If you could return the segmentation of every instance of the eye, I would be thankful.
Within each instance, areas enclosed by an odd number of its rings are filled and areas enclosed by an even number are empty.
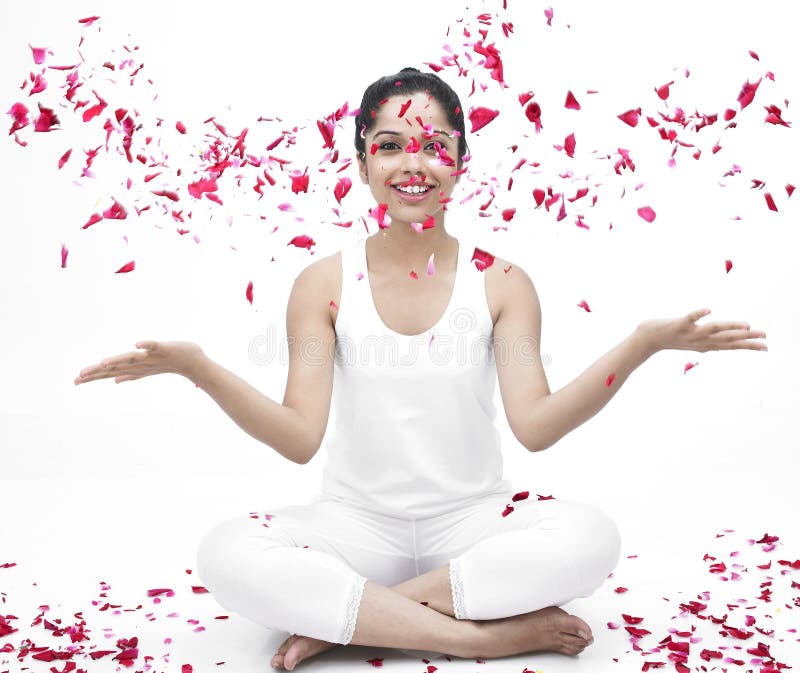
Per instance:
[[[392,141],[388,141],[386,142],[385,142],[380,145],[380,149],[384,150],[399,149],[399,145],[396,143]]]

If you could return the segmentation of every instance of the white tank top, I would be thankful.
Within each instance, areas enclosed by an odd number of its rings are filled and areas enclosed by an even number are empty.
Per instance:
[[[434,326],[420,335],[403,335],[388,328],[379,316],[370,290],[364,237],[342,249],[342,290],[336,325],[333,396],[335,425],[326,440],[327,456],[322,478],[321,493],[379,513],[411,521],[451,512],[477,499],[511,493],[511,483],[502,479],[503,468],[500,435],[494,423],[496,415],[494,400],[496,373],[492,344],[493,324],[486,300],[484,275],[472,261],[475,247],[460,239],[454,289],[445,312]]]

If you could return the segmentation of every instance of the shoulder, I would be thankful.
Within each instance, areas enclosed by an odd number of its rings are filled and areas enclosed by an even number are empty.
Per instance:
[[[484,248],[479,244],[475,244],[476,251],[472,254],[479,254],[491,263],[484,270],[486,296],[493,324],[497,324],[504,311],[509,311],[516,305],[534,302],[538,303],[534,286],[529,274],[520,266],[511,260],[503,258]],[[474,260],[471,264],[477,266]]]
[[[305,296],[314,297],[327,305],[327,310],[333,326],[337,314],[340,301],[342,281],[341,252],[338,251],[314,261],[302,269],[295,279],[295,287],[302,290]]]

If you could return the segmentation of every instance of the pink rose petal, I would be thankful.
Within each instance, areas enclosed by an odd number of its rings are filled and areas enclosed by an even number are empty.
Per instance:
[[[637,209],[637,213],[640,217],[648,222],[653,222],[656,217],[656,213],[652,208],[648,206],[644,206]]]

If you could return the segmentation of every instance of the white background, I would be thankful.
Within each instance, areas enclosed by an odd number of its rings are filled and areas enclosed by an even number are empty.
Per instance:
[[[218,519],[308,500],[318,489],[325,448],[307,466],[292,465],[239,430],[207,396],[182,378],[167,375],[119,385],[107,381],[73,387],[79,369],[147,338],[195,340],[215,359],[279,402],[286,382],[286,354],[265,365],[252,361],[248,344],[260,335],[285,336],[285,306],[293,279],[304,266],[364,232],[360,218],[373,203],[354,172],[342,219],[333,216],[330,178],[310,168],[313,192],[293,197],[284,173],[279,201],[292,201],[297,212],[284,214],[226,183],[226,209],[197,203],[191,228],[201,243],[177,235],[171,217],[135,216],[80,229],[90,215],[125,197],[127,162],[101,151],[93,179],[79,179],[83,150],[103,143],[102,121],[119,105],[136,107],[143,120],[165,119],[159,130],[172,168],[195,169],[204,120],[213,115],[231,131],[250,126],[254,152],[259,116],[280,117],[283,128],[306,127],[311,144],[296,151],[323,158],[315,122],[344,104],[357,108],[364,86],[386,73],[440,59],[445,43],[464,52],[461,22],[484,11],[496,15],[501,3],[426,3],[423,10],[393,3],[147,3],[125,4],[27,2],[5,10],[0,47],[3,112],[17,101],[55,106],[62,129],[46,134],[19,131],[27,148],[7,137],[0,147],[4,221],[0,233],[0,494],[12,514],[1,519],[0,561],[24,561],[31,577],[68,591],[59,578],[84,576],[88,582],[110,577],[133,584],[129,568],[138,563],[141,583],[158,585],[160,575],[191,567],[198,537]],[[798,184],[797,50],[786,3],[704,3],[685,8],[632,2],[574,2],[555,7],[553,26],[546,26],[542,3],[511,0],[502,20],[514,22],[514,34],[504,39],[496,19],[491,38],[502,52],[508,89],[503,91],[479,65],[472,71],[489,89],[468,99],[471,78],[441,73],[458,90],[465,108],[480,105],[502,110],[499,118],[468,139],[473,155],[461,197],[495,176],[497,196],[487,218],[475,217],[487,191],[448,215],[448,232],[476,237],[483,247],[523,267],[535,282],[543,310],[542,350],[552,391],[563,387],[646,318],[677,316],[703,306],[713,309],[708,320],[745,320],[768,333],[769,352],[659,352],[634,374],[602,412],[546,452],[530,456],[510,434],[497,396],[507,475],[516,489],[586,500],[604,506],[619,522],[630,554],[649,548],[690,564],[702,557],[703,545],[725,526],[756,537],[769,530],[797,551],[796,526],[787,525],[797,506],[798,319],[796,269],[798,194],[788,200],[784,184]],[[86,124],[61,104],[63,75],[48,70],[49,89],[30,98],[18,86],[35,66],[27,44],[52,48],[47,64],[75,62],[79,35],[86,34],[84,75],[95,67],[94,83],[109,95],[107,113]],[[679,138],[703,149],[699,162],[682,146],[671,169],[667,164],[672,149],[643,118],[676,108],[720,115],[713,128],[679,131]],[[569,204],[566,220],[534,207],[530,188],[551,185],[570,196],[587,183],[599,202]],[[123,43],[145,64],[136,87],[110,84],[101,62],[126,58]],[[530,89],[542,107],[544,130],[535,135],[515,97]],[[637,171],[616,176],[606,155],[629,148]],[[753,103],[741,112],[736,97],[745,81],[755,81],[766,73]],[[340,153],[352,153],[352,117],[335,132]],[[764,124],[765,105],[777,104],[793,128]],[[510,170],[521,155],[542,165],[515,172],[516,189],[504,190]],[[637,106],[644,110],[639,126],[632,130],[615,116]],[[573,131],[578,141],[574,160],[553,148]],[[312,252],[286,244],[301,233],[318,241]],[[679,523],[682,548],[664,551],[663,542]],[[562,107],[569,88],[583,105],[579,112]],[[736,109],[738,128],[725,130],[722,111]],[[674,79],[666,105],[652,90]],[[499,211],[509,206],[518,210],[505,231]],[[645,204],[658,213],[651,224],[635,214]],[[80,561],[50,564],[46,549]],[[101,14],[99,23],[82,29],[76,19]],[[61,243],[71,249],[66,270],[59,267]],[[71,146],[74,155],[60,172],[56,160]],[[767,210],[762,191],[771,192],[780,212]],[[128,275],[113,272],[133,258],[138,268]],[[664,559],[650,557],[642,583]],[[250,279],[256,291],[252,307],[243,297]],[[190,129],[186,137],[172,131],[178,118]],[[753,178],[767,183],[763,190],[750,189]],[[589,231],[573,224],[581,211]],[[353,219],[352,230],[330,224]],[[194,206],[184,188],[182,207]],[[742,173],[722,177],[736,163]],[[570,168],[576,180],[557,177]],[[77,98],[90,98],[88,83]],[[587,300],[591,314],[575,304]],[[700,363],[684,375],[686,362]]]

